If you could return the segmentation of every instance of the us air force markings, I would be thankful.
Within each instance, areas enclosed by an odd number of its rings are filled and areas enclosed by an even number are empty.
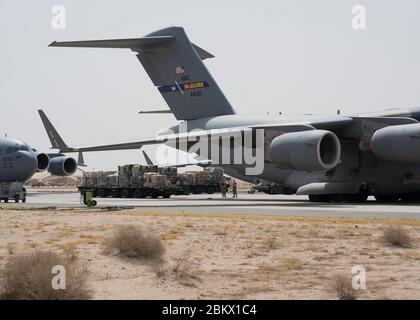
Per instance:
[[[97,209],[113,207],[141,210],[160,210],[182,212],[203,212],[234,214],[269,215],[292,216],[325,216],[403,218],[420,219],[420,211],[417,204],[379,204],[371,198],[364,204],[350,204],[322,203],[316,204],[308,202],[304,196],[274,196],[262,194],[251,195],[244,192],[239,194],[239,199],[228,198],[224,201],[217,195],[204,195],[176,196],[170,199],[121,199],[103,198],[99,199]],[[87,208],[80,204],[80,195],[76,193],[36,193],[29,191],[28,198],[31,207],[37,208],[46,207],[69,208]],[[17,204],[8,204],[15,207]]]

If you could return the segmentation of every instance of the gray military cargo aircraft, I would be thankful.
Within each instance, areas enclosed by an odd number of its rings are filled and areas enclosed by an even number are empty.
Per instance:
[[[196,129],[200,129],[203,134],[194,136],[194,140],[188,140],[188,148],[206,135],[218,130],[217,143],[234,132],[241,134],[264,129],[264,167],[262,172],[252,175],[246,175],[247,164],[233,162],[222,164],[227,174],[253,183],[259,178],[279,183],[284,194],[309,195],[309,200],[317,202],[364,202],[370,194],[381,202],[406,201],[420,200],[420,108],[391,109],[380,112],[357,115],[335,115],[326,117],[308,116],[289,118],[282,116],[267,118],[248,117],[237,114],[210,74],[202,61],[214,56],[190,42],[183,28],[171,27],[151,33],[144,38],[62,42],[52,42],[50,47],[124,48],[133,50],[170,109],[179,123],[166,130],[161,130],[155,137],[134,142],[78,148],[69,147],[59,138],[54,145],[62,152],[138,149],[147,144],[166,143],[182,150],[191,151],[181,147],[181,140],[185,138],[183,127],[189,135]]]
[[[77,164],[76,160],[60,153],[52,154],[41,153],[32,148],[27,144],[19,140],[6,137],[0,137],[0,199],[6,202],[10,199],[14,199],[16,203],[20,201],[26,202],[26,191],[22,184],[32,177],[34,173],[48,170],[52,175],[65,176],[71,175],[77,170]]]

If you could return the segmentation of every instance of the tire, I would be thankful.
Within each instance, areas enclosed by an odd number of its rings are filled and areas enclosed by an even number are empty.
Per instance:
[[[378,202],[383,203],[393,203],[398,202],[399,198],[399,196],[395,195],[375,195],[375,198]]]
[[[331,202],[332,198],[332,195],[310,195],[309,198],[311,202]]]
[[[97,201],[96,200],[92,200],[91,202],[91,206],[93,206],[93,207],[97,205]]]
[[[163,198],[167,199],[171,197],[171,194],[169,193],[164,193],[163,196]]]
[[[122,198],[130,198],[130,190],[128,189],[123,189],[121,195]]]
[[[365,193],[358,193],[356,194],[345,194],[341,195],[340,199],[345,202],[352,203],[362,203],[367,201],[368,197],[369,196]]]
[[[20,201],[19,196],[16,196],[14,197],[15,203],[19,203],[19,199]]]
[[[98,189],[97,194],[97,196],[102,198],[105,197],[105,190],[103,189]]]
[[[121,195],[120,190],[116,189],[112,189],[111,192],[111,197],[114,198],[121,198]]]
[[[133,193],[133,197],[136,198],[145,198],[145,194],[143,190],[139,189],[135,189]]]
[[[4,202],[7,203],[9,202],[9,199],[4,199]]]
[[[409,194],[401,196],[401,198],[402,202],[411,203],[416,203],[420,202],[420,195],[416,194]]]

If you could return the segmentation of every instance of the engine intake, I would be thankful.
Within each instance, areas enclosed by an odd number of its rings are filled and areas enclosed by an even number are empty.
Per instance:
[[[322,130],[310,130],[283,134],[273,139],[270,146],[270,153],[271,159],[274,163],[289,169],[304,171],[318,171],[329,170],[336,167],[340,159],[341,153],[341,147],[339,139],[333,132]]]
[[[63,176],[67,176],[71,175],[75,173],[77,169],[77,163],[75,159],[70,157],[62,156],[50,159],[50,166],[48,170],[52,175]]]
[[[42,172],[48,169],[50,165],[50,159],[47,154],[43,153],[38,153],[37,156],[37,172]]]
[[[390,126],[377,130],[373,135],[371,139],[371,149],[375,156],[382,160],[394,162],[407,163],[415,163],[420,162],[420,124],[414,123],[415,124],[410,124]]]

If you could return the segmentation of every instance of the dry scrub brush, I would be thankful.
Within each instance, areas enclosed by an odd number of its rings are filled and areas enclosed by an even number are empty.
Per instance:
[[[337,274],[333,277],[333,281],[332,286],[337,295],[340,300],[356,300],[360,293],[360,290],[357,290],[353,288],[352,281],[352,277],[346,274],[342,273],[338,274]]]
[[[114,254],[129,258],[133,258],[141,260],[159,261],[164,259],[163,258],[165,251],[164,245],[159,237],[139,227],[131,226],[120,226],[108,237],[103,242],[103,253],[107,255]]]
[[[382,238],[384,242],[390,244],[394,246],[407,247],[411,247],[411,240],[406,230],[404,229],[400,226],[391,226],[386,229],[383,234]]]
[[[0,299],[27,300],[81,300],[91,298],[91,293],[86,284],[86,279],[87,273],[85,269],[80,267],[68,260],[51,251],[36,251],[31,253],[15,255],[9,260],[1,274],[0,291]],[[54,289],[52,283],[55,275],[52,272],[53,267],[58,265],[63,266],[65,271],[65,289]]]

